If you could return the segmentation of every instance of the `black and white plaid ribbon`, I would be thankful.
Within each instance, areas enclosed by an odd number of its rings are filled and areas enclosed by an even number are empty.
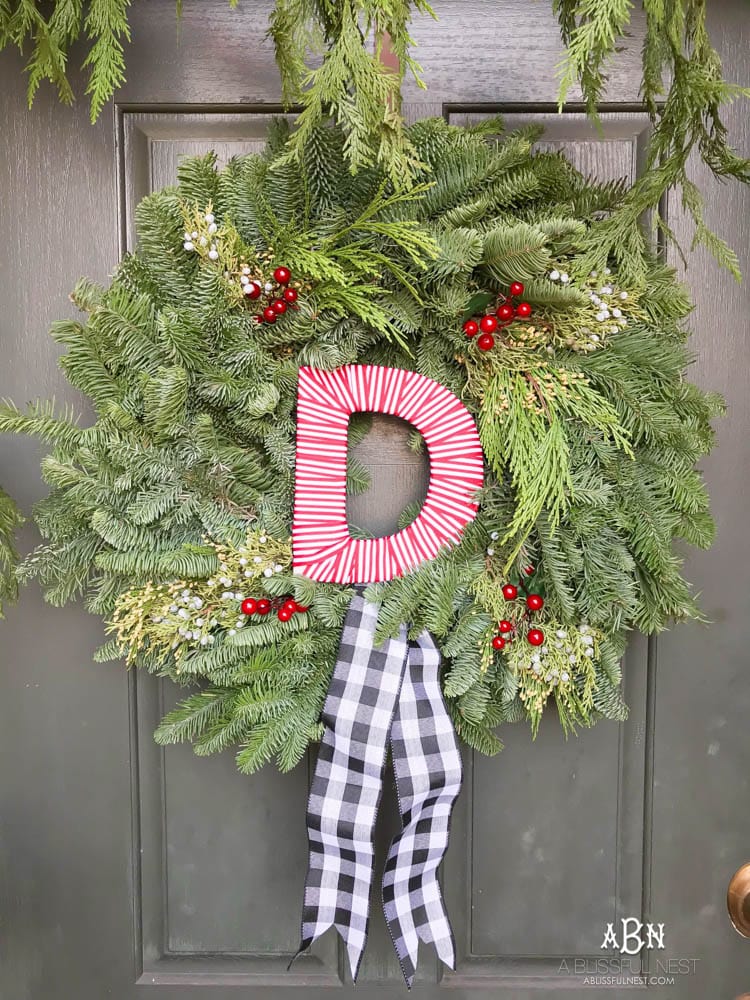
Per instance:
[[[357,977],[367,938],[374,854],[373,832],[382,790],[384,768],[389,741],[394,767],[402,824],[390,847],[383,877],[383,910],[407,985],[411,987],[416,969],[419,939],[433,943],[441,960],[455,969],[455,946],[436,874],[448,844],[450,815],[462,781],[461,761],[455,733],[442,696],[439,676],[440,654],[428,632],[410,641],[405,624],[397,637],[374,647],[378,608],[358,593],[352,600],[346,616],[338,658],[323,710],[324,732],[310,794],[307,815],[310,855],[304,895],[301,952],[333,925],[346,943],[353,980]]]

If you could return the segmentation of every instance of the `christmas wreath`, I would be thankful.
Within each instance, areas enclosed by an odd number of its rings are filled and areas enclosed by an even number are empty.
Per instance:
[[[565,730],[624,715],[619,665],[629,629],[657,632],[671,621],[698,616],[674,541],[707,547],[714,530],[696,461],[710,449],[721,400],[686,381],[688,297],[668,266],[634,248],[639,260],[592,273],[583,253],[626,194],[621,184],[598,184],[580,175],[561,154],[532,151],[536,133],[526,128],[498,140],[499,121],[461,129],[430,119],[407,130],[420,167],[411,191],[392,188],[385,170],[373,165],[350,174],[342,132],[318,126],[309,136],[302,157],[289,155],[287,128],[279,122],[263,155],[238,158],[218,170],[213,155],[183,161],[177,186],[146,197],[137,208],[138,248],[120,263],[107,289],[82,280],[71,297],[87,319],[56,322],[51,333],[67,349],[60,365],[97,412],[89,427],[41,402],[25,413],[7,403],[0,412],[0,431],[37,434],[53,447],[41,467],[51,491],[34,512],[45,541],[22,563],[20,577],[39,576],[53,605],[82,595],[113,634],[96,659],[121,659],[193,689],[157,730],[159,743],[191,740],[198,755],[238,746],[237,764],[249,773],[274,757],[283,770],[296,764],[322,731],[321,716],[353,587],[291,572],[298,372],[364,365],[417,372],[449,389],[476,419],[485,465],[477,515],[459,540],[408,573],[368,586],[365,597],[379,606],[376,642],[394,635],[405,621],[413,638],[428,629],[443,653],[442,687],[456,730],[469,745],[487,754],[499,750],[498,725],[527,719],[536,732],[545,705],[555,706]],[[350,492],[367,488],[367,472],[350,456],[346,477]],[[351,418],[350,443],[367,431],[366,413]],[[406,510],[402,528],[419,513]]]

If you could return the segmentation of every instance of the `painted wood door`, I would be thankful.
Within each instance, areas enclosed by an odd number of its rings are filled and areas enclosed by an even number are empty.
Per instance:
[[[624,968],[619,988],[587,981],[610,977],[628,957],[601,947],[607,924],[631,917],[664,924],[665,948],[646,955],[650,974],[675,982],[654,985],[653,995],[688,1000],[730,998],[750,988],[750,944],[734,934],[723,910],[727,881],[750,853],[750,683],[747,676],[749,545],[746,499],[750,485],[750,398],[746,391],[750,295],[699,253],[690,260],[698,380],[726,393],[730,406],[716,452],[706,464],[720,530],[715,550],[688,560],[712,627],[683,627],[651,643],[634,636],[624,670],[631,719],[622,725],[606,723],[565,743],[554,724],[544,726],[535,744],[523,727],[507,727],[504,754],[492,760],[469,756],[443,881],[460,949],[457,973],[441,972],[430,950],[422,949],[417,993],[527,1000],[561,991],[581,997],[626,997],[637,986]],[[51,609],[31,590],[0,627],[2,806],[0,810],[0,995],[7,1000],[127,1000],[139,996],[216,1000],[232,992],[259,998],[325,995],[350,986],[336,939],[329,936],[287,973],[288,957],[297,945],[306,845],[304,817],[308,769],[243,778],[235,772],[231,755],[196,760],[188,748],[157,749],[150,734],[175,693],[150,679],[91,662],[102,625],[79,608]],[[47,93],[27,112],[19,57],[0,57],[0,298],[0,394],[22,400],[53,395],[81,407],[56,368],[57,349],[45,333],[50,321],[72,311],[66,295],[81,273],[103,280],[132,240],[132,210],[139,196],[172,180],[180,156],[215,148],[221,158],[260,148],[270,115],[279,111],[279,83],[264,28],[269,4],[246,0],[233,12],[224,0],[186,0],[183,21],[176,25],[173,0],[134,5],[127,85],[94,128],[83,106],[64,110]],[[406,89],[408,116],[443,115],[456,124],[503,111],[509,123],[540,120],[548,127],[544,143],[564,147],[581,168],[602,177],[636,176],[642,168],[649,123],[638,103],[638,29],[613,68],[601,134],[590,127],[575,103],[556,116],[554,69],[561,50],[548,3],[519,0],[436,0],[439,25],[423,19],[414,27],[430,90]],[[352,503],[351,520],[384,532],[424,485],[425,470],[405,447],[404,428],[383,419],[359,450],[375,476],[372,492]],[[714,185],[697,165],[693,173],[706,190],[709,220],[738,249],[745,274],[750,273],[750,192]],[[712,24],[730,79],[750,79],[750,15],[743,0],[713,5]],[[404,989],[377,902],[359,991],[379,999]],[[27,508],[43,493],[34,445],[5,438],[0,443],[0,480]],[[729,113],[735,144],[750,152],[746,106]],[[381,854],[396,818],[390,797],[377,834]],[[670,224],[688,239],[677,200],[669,198]]]

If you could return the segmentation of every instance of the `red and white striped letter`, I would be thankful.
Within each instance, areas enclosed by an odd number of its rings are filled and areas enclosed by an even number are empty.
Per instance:
[[[460,400],[444,386],[416,372],[379,366],[347,365],[331,372],[303,366],[299,373],[297,419],[296,482],[293,533],[294,572],[321,582],[352,583],[382,582],[404,574],[437,555],[441,548],[457,543],[465,526],[475,517],[477,506],[474,497],[483,482],[483,453],[474,420]],[[418,518],[405,529],[389,536],[366,540],[353,539],[349,534],[346,511],[347,432],[350,415],[359,411],[395,415],[413,424],[425,439],[430,458],[430,481],[426,499]]]

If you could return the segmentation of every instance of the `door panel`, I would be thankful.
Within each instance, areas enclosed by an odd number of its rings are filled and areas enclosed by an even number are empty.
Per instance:
[[[745,526],[750,412],[743,381],[749,296],[700,254],[691,259],[699,380],[725,391],[733,408],[720,430],[720,449],[706,463],[719,524],[718,544],[710,555],[691,556],[689,567],[714,628],[684,627],[654,642],[633,638],[624,665],[629,722],[605,723],[566,742],[549,719],[534,743],[521,726],[504,729],[505,752],[491,760],[466,754],[466,784],[457,807],[443,881],[460,953],[457,973],[443,972],[430,949],[422,949],[416,991],[458,990],[469,999],[529,1000],[563,990],[591,998],[628,996],[631,991],[585,987],[560,962],[600,958],[605,923],[633,915],[666,923],[667,957],[701,958],[696,972],[653,994],[689,1000],[733,996],[750,988],[750,945],[736,937],[722,911],[726,882],[749,852],[747,727],[750,687],[744,677],[750,544]],[[163,1000],[187,996],[215,1000],[234,987],[264,996],[326,996],[349,983],[337,940],[330,934],[287,972],[297,940],[306,854],[304,812],[310,762],[284,777],[270,769],[250,779],[236,773],[231,755],[196,759],[188,747],[159,749],[152,730],[179,693],[149,678],[90,662],[102,625],[79,609],[49,609],[32,589],[0,627],[4,687],[0,710],[3,805],[0,822],[0,996],[9,1000],[130,1000],[147,990]],[[172,0],[133,6],[133,43],[128,54],[129,79],[113,112],[91,128],[84,107],[63,110],[45,93],[31,112],[25,111],[20,59],[3,53],[0,163],[2,312],[0,316],[0,395],[56,397],[82,407],[56,368],[58,349],[44,334],[50,321],[72,311],[66,295],[81,273],[103,281],[133,237],[132,211],[140,196],[173,180],[180,157],[216,148],[220,159],[261,148],[270,115],[280,110],[278,78],[264,30],[269,4],[246,0],[233,12],[223,0],[188,1],[178,28]],[[548,5],[504,0],[438,0],[439,25],[423,18],[414,26],[429,92],[406,85],[407,117],[439,114],[458,124],[503,111],[508,127],[532,120],[545,124],[544,146],[564,149],[580,169],[603,178],[639,175],[649,122],[637,105],[639,31],[615,63],[601,133],[574,106],[559,118],[554,112],[559,39]],[[373,475],[373,489],[350,502],[350,521],[380,533],[390,530],[401,507],[424,492],[427,464],[405,447],[405,429],[398,421],[378,420],[357,451]],[[376,878],[371,935],[359,982],[378,999],[404,988],[377,899]],[[713,185],[696,169],[708,192],[708,219],[738,248],[748,273],[749,192]],[[41,494],[36,446],[3,438],[0,442],[0,479],[27,508]],[[729,77],[747,81],[750,31],[742,0],[734,0],[714,14]],[[378,868],[396,821],[395,797],[389,788],[377,834]],[[743,109],[737,105],[729,117],[739,147],[750,146]],[[688,233],[678,205],[670,202],[670,222],[679,234]]]

